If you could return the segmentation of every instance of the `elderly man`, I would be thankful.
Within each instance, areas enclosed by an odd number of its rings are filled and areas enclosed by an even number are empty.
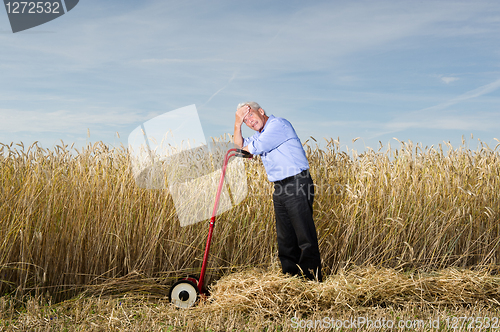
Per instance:
[[[286,119],[266,115],[265,111],[255,102],[247,102],[238,104],[235,118],[234,135],[234,143],[239,147],[255,155],[260,155],[268,176],[268,180],[274,183],[273,203],[275,212],[278,247],[278,253],[282,266],[283,272],[294,275],[303,275],[309,279],[322,281],[321,262],[315,225],[313,219],[314,184],[309,173],[309,165],[302,145],[292,125]],[[242,138],[241,127],[243,123],[255,131],[254,135],[248,138]]]

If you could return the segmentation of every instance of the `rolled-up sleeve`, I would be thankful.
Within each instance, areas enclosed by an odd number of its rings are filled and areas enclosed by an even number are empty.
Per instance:
[[[249,137],[245,138],[244,139],[243,143],[243,147],[245,147],[249,145],[251,141],[252,142],[254,140],[255,140],[254,136]]]

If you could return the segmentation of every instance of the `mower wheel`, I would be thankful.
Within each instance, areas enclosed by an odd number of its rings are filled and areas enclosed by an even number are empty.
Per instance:
[[[198,298],[199,292],[196,284],[190,280],[184,279],[176,282],[171,288],[169,294],[169,301],[179,308],[189,308],[194,306]]]

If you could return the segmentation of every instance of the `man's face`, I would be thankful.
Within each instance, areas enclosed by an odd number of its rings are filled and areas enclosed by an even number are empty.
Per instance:
[[[260,132],[263,128],[268,117],[264,115],[264,111],[261,108],[257,110],[251,109],[250,106],[243,106],[243,108],[248,108],[249,112],[245,117],[243,121],[250,128],[256,131]]]

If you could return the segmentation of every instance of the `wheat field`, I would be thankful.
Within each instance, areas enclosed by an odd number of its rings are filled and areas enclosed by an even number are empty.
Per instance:
[[[148,190],[137,187],[130,171],[130,162],[126,147],[111,148],[99,141],[78,150],[61,143],[52,149],[44,149],[35,144],[27,148],[22,144],[0,144],[0,179],[2,191],[0,198],[0,296],[0,331],[7,326],[40,326],[49,316],[40,313],[58,303],[64,308],[71,305],[82,315],[99,302],[110,315],[125,315],[115,307],[118,296],[125,305],[133,298],[143,318],[146,311],[155,317],[153,306],[162,306],[170,313],[167,326],[157,325],[150,330],[202,329],[225,330],[229,327],[212,316],[219,315],[238,329],[259,311],[265,322],[275,322],[278,330],[286,330],[284,321],[298,313],[303,316],[330,312],[338,304],[343,311],[362,312],[363,308],[376,306],[380,310],[395,305],[409,315],[414,309],[400,307],[406,302],[418,303],[443,313],[441,306],[457,305],[472,310],[494,310],[498,315],[500,282],[496,275],[500,257],[500,155],[496,148],[482,143],[474,151],[465,145],[453,148],[449,143],[429,148],[410,142],[399,142],[397,147],[383,147],[358,154],[354,151],[341,151],[339,140],[327,139],[320,149],[312,139],[304,144],[316,186],[315,218],[326,281],[320,285],[310,284],[312,297],[335,296],[322,289],[333,283],[338,286],[340,276],[369,271],[364,277],[383,272],[400,283],[403,277],[422,281],[423,275],[438,273],[451,283],[442,289],[462,289],[452,283],[464,280],[478,288],[467,288],[471,294],[480,294],[471,300],[460,293],[450,299],[437,290],[419,298],[416,292],[394,294],[382,301],[366,302],[352,294],[338,303],[323,298],[307,305],[306,311],[292,307],[287,311],[270,309],[259,300],[228,305],[226,300],[239,292],[229,284],[263,273],[254,285],[270,278],[278,284],[289,278],[279,274],[272,202],[272,189],[259,158],[244,161],[249,193],[243,202],[218,217],[210,253],[208,280],[213,296],[193,311],[179,313],[163,302],[170,285],[179,277],[199,273],[208,227],[206,222],[180,228],[172,199],[167,190]],[[97,321],[88,321],[85,330],[114,330],[111,318],[101,325]],[[213,318],[215,326],[197,321],[189,325],[186,319],[194,315]],[[299,300],[308,292],[303,281],[292,279],[293,289],[300,289]],[[226,311],[205,312],[213,303]],[[144,325],[130,326],[130,330],[148,330]],[[376,282],[368,292],[388,284]],[[222,289],[225,293],[223,303],[217,295]],[[151,307],[148,301],[158,301]]]

